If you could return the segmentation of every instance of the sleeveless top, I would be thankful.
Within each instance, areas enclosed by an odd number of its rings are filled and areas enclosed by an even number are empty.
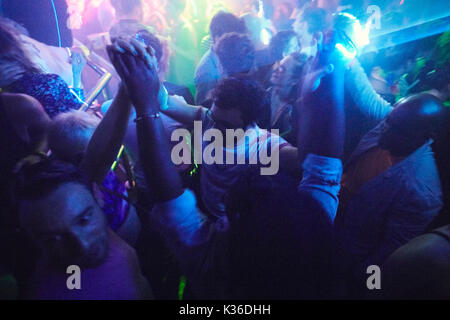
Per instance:
[[[63,79],[57,75],[53,74],[25,73],[22,78],[12,84],[8,89],[9,92],[26,94],[33,97],[41,103],[48,115],[52,118],[61,113],[64,113],[74,109],[77,110],[82,106],[82,97],[78,98],[73,94],[71,90]]]

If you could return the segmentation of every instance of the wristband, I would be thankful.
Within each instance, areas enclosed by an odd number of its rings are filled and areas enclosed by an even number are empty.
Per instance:
[[[134,121],[136,123],[137,123],[142,120],[147,118],[154,119],[159,119],[161,116],[159,112],[158,112],[154,114],[145,114],[137,117]]]

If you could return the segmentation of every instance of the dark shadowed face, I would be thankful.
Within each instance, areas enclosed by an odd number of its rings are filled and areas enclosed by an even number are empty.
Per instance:
[[[106,220],[102,211],[89,190],[83,185],[76,183],[67,183],[60,186],[43,199],[24,201],[21,206],[21,223],[36,243],[55,265],[66,267],[70,265],[76,265],[87,268],[93,268],[102,264],[108,256],[108,234]]]
[[[392,155],[405,157],[411,154],[418,148],[426,142],[422,137],[419,143],[417,139],[413,139],[408,131],[397,125],[395,117],[387,117],[383,123],[382,131],[379,139],[378,144],[382,148],[390,151]]]
[[[426,100],[421,100],[421,96],[417,95],[400,101],[384,121],[382,131],[378,143],[379,146],[389,151],[395,156],[400,156],[407,157],[423,145],[432,137],[433,130],[432,119],[438,117],[441,109],[439,104],[435,101],[431,99]]]
[[[274,68],[271,79],[271,83],[275,86],[280,87],[289,86],[293,76],[293,71],[295,62],[293,57],[292,56],[288,56],[282,60],[274,66]]]

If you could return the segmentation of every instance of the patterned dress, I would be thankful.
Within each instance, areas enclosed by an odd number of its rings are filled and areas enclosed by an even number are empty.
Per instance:
[[[82,102],[78,97],[73,94],[71,90],[63,79],[57,75],[53,74],[25,73],[21,79],[15,82],[10,86],[8,91],[12,93],[19,93],[26,94],[35,98],[40,102],[49,116],[53,118],[57,115],[74,109],[78,109],[82,106]]]

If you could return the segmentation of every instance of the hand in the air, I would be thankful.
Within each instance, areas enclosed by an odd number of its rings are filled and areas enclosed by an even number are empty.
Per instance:
[[[71,57],[70,58],[70,62],[72,65],[72,70],[74,75],[81,75],[82,72],[87,62],[86,63],[86,59],[83,53],[77,52],[73,52]]]
[[[312,62],[311,66],[307,69],[309,69],[304,75],[302,84],[301,89],[302,91],[300,96],[302,96],[315,92],[319,87],[323,78],[327,75],[333,73],[335,68],[334,64],[330,63],[326,64],[316,63],[318,62]]]
[[[73,80],[73,87],[76,88],[81,88],[82,82],[81,78],[83,70],[87,62],[83,50],[79,48],[72,48],[72,54],[71,54],[69,62],[70,62],[72,66]]]
[[[158,75],[153,50],[145,48],[141,43],[134,39],[127,41],[123,39],[118,39],[112,45],[107,47],[108,54],[117,72],[126,86],[129,95],[136,109],[137,113],[157,112],[159,107],[157,99],[160,87],[160,81]]]

